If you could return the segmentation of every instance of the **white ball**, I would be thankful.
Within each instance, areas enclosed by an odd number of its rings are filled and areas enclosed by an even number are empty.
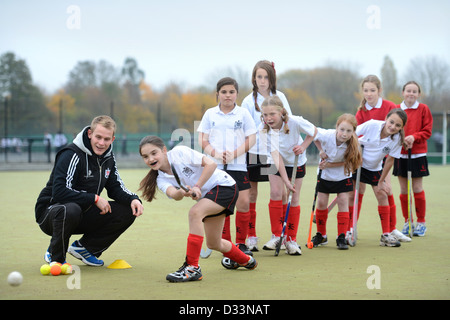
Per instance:
[[[14,271],[9,274],[7,280],[8,284],[12,286],[18,286],[22,283],[23,279],[23,277],[20,272]]]

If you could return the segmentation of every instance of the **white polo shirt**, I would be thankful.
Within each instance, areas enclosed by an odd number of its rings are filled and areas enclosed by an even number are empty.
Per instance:
[[[360,144],[364,146],[362,167],[370,171],[380,171],[382,168],[382,161],[385,156],[389,155],[394,158],[400,158],[401,150],[400,134],[398,133],[392,136],[382,139],[379,137],[385,125],[385,121],[375,120],[370,120],[359,125],[356,130],[356,136],[363,136],[359,138]]]
[[[201,165],[202,159],[205,155],[186,146],[177,146],[167,153],[170,164],[173,164],[182,184],[185,186],[193,187],[198,181],[202,173],[203,169]],[[202,195],[200,196],[203,198],[205,194],[217,185],[226,186],[233,186],[236,182],[229,174],[217,168],[210,178],[201,188]],[[160,190],[165,193],[170,186],[179,187],[174,176],[158,170],[157,185]]]
[[[216,153],[221,153],[226,150],[231,151],[235,150],[245,142],[246,137],[256,133],[257,129],[251,116],[247,109],[240,107],[236,105],[233,110],[226,114],[221,111],[219,106],[208,109],[203,116],[197,131],[208,134],[209,136],[209,142],[215,150]],[[228,170],[241,171],[247,171],[246,158],[246,154],[244,153],[228,164]],[[222,161],[218,159],[214,159],[219,168],[223,169],[223,165]]]
[[[258,128],[262,122],[261,117],[262,113],[255,108],[255,104],[253,92],[243,99],[241,106],[248,110],[254,121],[256,127]],[[259,139],[259,130],[256,137],[256,144],[247,152],[254,154],[258,154],[267,155],[267,150],[260,144]],[[276,94],[282,102],[284,107],[289,115],[293,115],[291,109],[286,97],[282,92],[277,90]],[[258,91],[257,96],[257,103],[260,108],[265,99],[263,95],[262,96]],[[270,96],[273,96],[272,92],[270,92]]]
[[[284,128],[285,124],[284,121],[281,130],[274,130],[270,129],[267,133],[263,128],[263,124],[261,124],[260,129],[261,129],[260,134],[261,143],[267,145],[267,149],[271,152],[277,150],[281,155],[283,157],[284,165],[288,167],[293,167],[294,165],[295,155],[292,149],[297,145],[303,143],[303,139],[300,134],[301,133],[311,136],[314,136],[315,132],[315,126],[307,120],[300,116],[290,115],[288,122],[289,134],[284,133]],[[306,150],[303,154],[299,155],[299,159],[298,166],[304,165],[307,161]],[[268,163],[274,163],[272,157],[268,157]]]
[[[336,139],[336,129],[329,129],[317,128],[318,132],[314,140],[314,141],[318,141],[321,143],[322,149],[328,156],[327,161],[334,163],[340,162],[344,162],[345,160],[344,156],[347,149],[347,143],[343,143],[338,146]],[[347,176],[345,173],[345,166],[344,166],[326,168],[322,170],[321,178],[328,181],[342,181],[352,176],[350,172]]]

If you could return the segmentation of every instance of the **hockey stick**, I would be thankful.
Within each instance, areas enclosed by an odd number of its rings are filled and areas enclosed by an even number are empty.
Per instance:
[[[182,189],[186,192],[190,192],[188,191],[190,190],[183,185],[182,185],[178,174],[175,169],[173,164],[171,164],[171,166],[172,172],[174,176],[176,181],[181,189]],[[191,194],[193,195],[191,196],[196,197],[196,194],[194,193]]]
[[[171,164],[171,169],[176,181],[181,189],[182,189],[186,192],[189,192],[189,189],[182,185],[179,177],[178,174],[175,169],[173,164]],[[205,259],[209,257],[211,255],[212,251],[212,250],[208,248],[205,250],[206,249],[201,249],[200,257]],[[196,195],[194,192],[191,196],[196,197]]]
[[[352,214],[353,224],[351,228],[351,236],[350,243],[348,243],[352,246],[355,246],[357,241],[357,226],[358,214],[359,194],[360,180],[362,164],[357,170],[357,174],[356,179],[354,197],[353,212]],[[362,157],[363,152],[364,148],[364,145],[361,145],[361,159]]]
[[[200,253],[200,257],[204,259],[208,258],[211,254],[212,253],[212,249],[208,248],[204,249],[202,248]]]
[[[332,202],[328,205],[328,212],[329,212],[336,206],[337,202],[337,197],[335,197]]]
[[[315,210],[316,202],[318,191],[318,184],[321,178],[322,170],[323,169],[320,169],[318,174],[317,179],[314,196],[310,221],[309,232],[308,234],[307,245],[308,248],[311,249],[313,248],[313,244],[311,240],[312,229],[313,221],[313,217],[315,217]]]
[[[277,243],[275,251],[275,256],[278,256],[284,238],[286,227],[287,222],[292,198],[292,193],[293,192],[289,191],[288,198],[288,202],[284,220],[283,225],[282,232],[279,240]],[[299,156],[297,154],[295,157],[293,171],[292,170],[291,185],[294,186],[295,182],[298,164],[298,160]]]
[[[337,198],[336,196],[330,204],[329,203],[327,210],[328,208],[328,212],[329,212],[336,206],[337,202]],[[314,212],[313,223],[316,223],[316,217]]]
[[[408,210],[409,230],[408,232],[411,239],[413,238],[413,229],[412,231],[413,225],[412,204],[411,190],[412,184],[412,178],[411,157],[411,149],[408,149],[407,170],[407,188],[408,188],[407,192]]]

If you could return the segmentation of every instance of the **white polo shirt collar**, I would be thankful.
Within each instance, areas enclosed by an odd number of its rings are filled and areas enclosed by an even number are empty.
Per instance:
[[[236,113],[236,109],[237,105],[235,102],[234,108],[229,112],[226,114],[234,114]],[[217,111],[216,112],[218,113],[225,114],[221,109],[220,103],[217,107]]]
[[[402,110],[411,109],[417,109],[419,105],[419,102],[417,101],[413,104],[414,105],[408,108],[404,102],[403,100],[400,106]]]
[[[368,111],[369,110],[373,109],[377,109],[381,108],[382,102],[383,101],[381,97],[379,97],[379,98],[376,105],[374,107],[370,106],[366,101],[365,106]]]

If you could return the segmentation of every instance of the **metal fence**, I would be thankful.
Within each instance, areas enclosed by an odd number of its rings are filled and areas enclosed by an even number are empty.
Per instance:
[[[1,136],[0,155],[0,170],[2,165],[4,169],[6,164],[36,164],[53,163],[57,148],[43,134],[42,136],[21,136],[7,137]],[[450,155],[449,151],[450,137],[450,129],[448,126],[450,115],[450,111],[439,113],[433,113],[433,133],[431,137],[428,141],[428,162],[434,164],[445,164],[450,163]],[[118,161],[123,163],[126,162],[130,166],[140,167],[142,164],[140,157],[138,148],[140,139],[148,134],[131,134],[133,135],[116,136],[113,146],[115,155]],[[191,141],[181,141],[184,139],[174,133],[160,135],[163,139],[169,149],[180,142],[197,150],[199,147],[194,141],[197,135],[192,135]],[[314,147],[308,149],[308,153],[314,160],[317,153]],[[74,137],[66,135],[67,141],[72,141]]]

